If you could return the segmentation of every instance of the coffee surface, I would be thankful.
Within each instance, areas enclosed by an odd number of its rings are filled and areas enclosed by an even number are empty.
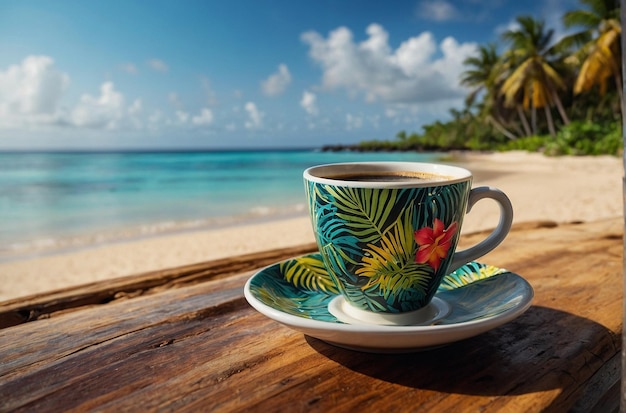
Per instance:
[[[438,174],[424,172],[402,171],[390,171],[388,172],[370,172],[354,173],[340,174],[324,176],[324,178],[337,180],[366,182],[418,182],[422,183],[427,182],[440,182],[450,180],[452,177]]]

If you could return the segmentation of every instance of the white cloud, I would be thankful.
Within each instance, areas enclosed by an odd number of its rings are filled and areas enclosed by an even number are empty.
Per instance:
[[[259,111],[256,105],[252,102],[247,102],[244,107],[248,115],[248,119],[245,123],[245,127],[248,129],[259,129],[262,125],[263,116],[264,116],[263,112]]]
[[[60,104],[69,83],[69,76],[55,69],[53,60],[46,56],[29,56],[19,64],[10,66],[5,70],[0,70],[0,127],[23,127],[48,125],[109,130],[139,130],[146,126],[151,130],[158,130],[164,127],[180,127],[186,125],[206,126],[214,123],[214,115],[210,108],[203,107],[196,116],[185,111],[179,96],[173,91],[167,96],[176,111],[168,116],[159,110],[153,110],[151,114],[145,114],[142,99],[136,99],[129,104],[123,93],[115,88],[114,82],[109,81],[102,83],[97,94],[84,93],[74,105]],[[249,118],[248,124],[251,128],[260,126],[263,115],[253,103],[246,106]],[[210,102],[213,95],[206,79],[202,84]],[[132,69],[127,65],[126,70]]]
[[[300,101],[300,105],[308,114],[313,116],[317,116],[319,112],[316,101],[317,97],[314,93],[308,91],[304,91],[302,97]]]
[[[55,69],[53,59],[47,56],[33,56],[26,57],[20,64],[9,66],[7,70],[0,72],[0,123],[7,125],[57,123],[61,120],[60,104],[62,97],[70,82],[69,76]]]
[[[151,59],[147,61],[147,63],[153,70],[164,73],[169,71],[169,68],[167,64],[163,61],[159,59]]]
[[[452,4],[444,0],[423,0],[418,5],[418,16],[428,20],[441,21],[447,21],[455,19],[459,17],[459,12]]]
[[[193,124],[198,125],[209,125],[213,122],[214,118],[213,112],[208,108],[203,108],[200,113],[199,115],[193,117],[192,120]]]
[[[436,71],[434,72],[443,74],[449,82],[455,82],[459,85],[459,77],[462,71],[464,71],[463,61],[468,57],[476,53],[476,45],[473,43],[467,43],[459,44],[453,37],[447,37],[440,43],[440,49],[443,57],[432,62],[431,67]]]
[[[100,95],[96,97],[86,94],[82,95],[78,103],[70,113],[66,120],[67,124],[74,126],[89,128],[114,130],[131,128],[140,129],[144,126],[141,116],[143,112],[143,105],[141,99],[135,99],[131,105],[127,106],[125,103],[125,98],[123,94],[116,90],[113,82],[104,82],[100,88]]]
[[[204,126],[209,125],[213,123],[214,117],[213,112],[208,108],[203,108],[198,115],[192,116],[187,112],[182,110],[177,110],[175,113],[175,121],[165,121],[166,124],[181,125],[187,125],[190,123],[197,126]]]
[[[429,60],[433,54],[438,50],[433,35],[429,32],[424,32],[418,36],[410,38],[401,44],[391,59],[391,62],[398,66],[407,77],[416,76],[429,64]]]
[[[188,113],[181,110],[177,110],[175,113],[176,117],[179,122],[184,124],[188,122],[189,118],[190,115]]]
[[[520,26],[518,22],[514,20],[510,20],[509,22],[502,24],[497,25],[494,29],[494,33],[499,36],[508,31],[514,31],[520,29]]]
[[[438,46],[431,33],[426,32],[406,40],[394,51],[389,45],[387,32],[379,24],[371,24],[367,29],[368,38],[360,44],[354,41],[352,33],[346,27],[341,27],[331,32],[327,39],[315,32],[307,32],[302,35],[302,40],[310,45],[309,56],[322,67],[322,85],[326,90],[345,89],[351,95],[362,95],[369,102],[380,100],[389,103],[413,104],[458,98],[464,96],[466,90],[460,85],[459,78],[464,69],[462,63],[465,58],[475,53],[476,43],[458,43],[453,37],[447,37]],[[441,57],[437,57],[437,51],[441,51]]]
[[[291,81],[291,75],[288,68],[285,64],[280,64],[278,67],[278,72],[271,75],[262,83],[262,89],[265,94],[270,96],[274,96],[282,94],[290,83]]]
[[[72,112],[71,117],[72,123],[78,126],[112,129],[117,128],[124,115],[124,97],[120,92],[116,91],[112,82],[104,82],[100,88],[100,96],[96,97],[86,94],[81,97],[79,102]]]

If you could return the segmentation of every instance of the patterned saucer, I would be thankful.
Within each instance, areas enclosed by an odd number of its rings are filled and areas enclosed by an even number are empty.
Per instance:
[[[286,260],[267,267],[253,275],[247,282],[244,288],[245,297],[254,308],[266,316],[295,330],[337,346],[361,351],[382,353],[418,351],[450,343],[477,335],[499,326],[516,318],[530,307],[534,294],[531,285],[519,275],[493,266],[475,262],[469,263],[445,277],[435,297],[449,306],[449,311],[429,325],[410,325],[396,326],[368,324],[351,324],[340,321],[329,311],[329,305],[338,295],[322,263],[320,254],[315,253]]]

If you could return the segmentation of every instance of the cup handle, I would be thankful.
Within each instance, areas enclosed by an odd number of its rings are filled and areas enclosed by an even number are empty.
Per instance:
[[[454,256],[448,271],[451,272],[468,263],[488,253],[500,244],[506,237],[511,227],[513,218],[513,209],[510,201],[506,194],[497,188],[489,187],[479,187],[471,190],[468,200],[467,210],[466,213],[469,213],[474,204],[478,201],[484,198],[489,198],[493,199],[499,204],[500,210],[500,219],[498,225],[487,238],[475,245],[465,250],[455,252]]]

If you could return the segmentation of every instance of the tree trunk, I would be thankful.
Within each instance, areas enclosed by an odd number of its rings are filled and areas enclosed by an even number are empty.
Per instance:
[[[556,136],[553,119],[551,113],[550,108],[548,105],[544,105],[544,109],[548,125],[549,130],[552,137]]]
[[[561,101],[557,93],[554,89],[551,88],[552,97],[556,105],[560,115],[565,125],[569,125],[570,121],[564,109]]]
[[[532,103],[531,101],[531,121],[532,133],[533,135],[537,135],[537,117],[536,108],[533,101]]]
[[[625,118],[626,120],[626,107],[624,99],[623,87],[621,76],[619,73],[616,73],[614,77],[616,82],[616,86],[618,93],[620,101],[621,112],[623,121]]]
[[[511,132],[506,129],[501,123],[492,116],[488,116],[487,118],[488,122],[492,124],[497,130],[509,139],[512,140],[516,140],[518,137]]]
[[[526,135],[527,136],[531,136],[532,134],[531,130],[522,108],[520,104],[515,107],[517,108],[518,116],[519,116]]]

